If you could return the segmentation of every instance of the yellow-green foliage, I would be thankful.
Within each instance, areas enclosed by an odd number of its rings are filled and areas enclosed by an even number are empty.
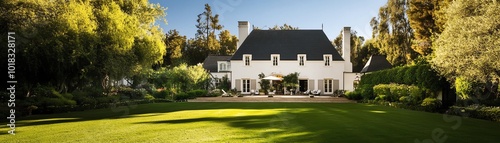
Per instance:
[[[456,92],[458,96],[461,99],[468,99],[470,98],[472,93],[473,93],[473,87],[472,83],[468,81],[468,80],[463,77],[457,77],[455,81],[455,86]]]

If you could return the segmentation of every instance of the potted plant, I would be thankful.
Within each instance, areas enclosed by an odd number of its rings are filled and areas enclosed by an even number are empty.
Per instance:
[[[275,94],[275,88],[274,87],[270,87],[270,91],[274,92],[273,93],[274,94],[270,94],[268,94],[268,97],[272,97],[274,96],[272,95]]]

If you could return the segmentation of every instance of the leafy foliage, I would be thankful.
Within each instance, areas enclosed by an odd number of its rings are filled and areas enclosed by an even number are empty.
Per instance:
[[[375,39],[377,47],[381,53],[386,55],[390,63],[395,66],[404,65],[410,63],[410,61],[416,57],[416,52],[411,48],[413,36],[413,31],[410,26],[407,16],[408,5],[409,5],[407,0],[389,0],[386,5],[382,6],[379,11],[378,17],[371,18],[370,26],[371,24],[373,33],[372,38]]]
[[[350,58],[351,56],[351,61],[353,65],[353,72],[357,72],[361,71],[364,66],[369,59],[371,55],[377,55],[379,54],[378,50],[373,43],[375,41],[371,39],[365,42],[365,38],[362,36],[358,36],[356,31],[355,30],[351,30],[351,36],[350,40],[351,53]],[[342,43],[343,41],[342,30],[339,35],[332,41],[332,43],[337,51],[338,52],[342,55]]]
[[[500,122],[500,108],[496,107],[489,107],[485,106],[471,105],[472,106],[463,107],[453,106],[448,110],[447,114],[461,116],[465,116],[473,118],[488,120]]]
[[[284,24],[281,26],[276,25],[273,27],[268,29],[271,30],[296,30],[300,29],[298,27],[294,27],[285,23],[286,24]]]
[[[264,77],[265,79],[265,74],[263,73],[261,73],[258,75],[260,80],[259,83],[261,87],[261,88],[264,92],[265,95],[267,95],[271,87],[270,82],[269,80],[263,79]]]
[[[168,65],[179,65],[182,61],[182,55],[183,57],[182,51],[186,45],[186,36],[181,36],[178,31],[174,29],[175,30],[169,30],[165,35],[165,40],[164,40],[166,47],[166,53],[163,57],[163,64],[162,66],[164,67]]]
[[[415,65],[411,66],[407,66],[401,67],[378,71],[368,74],[363,75],[361,78],[360,85],[367,84],[377,85],[378,84],[388,84],[392,83],[412,85],[419,86],[417,87],[428,89],[432,91],[439,91],[444,85],[445,81],[441,79],[435,71],[431,69],[430,65]]]
[[[498,11],[500,11],[500,3],[493,1],[485,1],[473,0],[469,1],[463,0],[459,0],[453,2],[446,10],[447,21],[442,34],[434,41],[435,45],[435,56],[431,61],[435,69],[443,76],[452,81],[459,77],[465,78],[473,82],[484,83],[490,85],[494,84],[500,78],[500,61],[500,40],[500,32],[499,30],[500,24]],[[489,85],[490,92],[497,93],[496,89],[492,89]]]
[[[291,73],[283,77],[283,83],[284,87],[286,87],[288,89],[294,89],[294,91],[297,87],[298,89],[299,83],[299,78],[298,80],[299,74],[300,73],[294,72],[295,73]]]
[[[187,66],[187,64],[182,64],[172,69],[168,70],[169,80],[168,78],[168,83],[169,85],[174,87],[181,91],[187,91],[191,90],[202,89],[207,86],[207,81],[208,83],[210,77],[208,73],[201,65],[191,66]]]
[[[10,26],[6,29],[2,29],[2,33],[9,31],[15,31],[20,34],[16,41],[24,48],[16,53],[16,64],[22,65],[18,71],[24,76],[18,78],[24,85],[25,91],[31,91],[38,83],[44,85],[51,86],[60,92],[71,92],[75,89],[89,85],[95,85],[104,89],[109,88],[108,80],[117,80],[137,74],[141,69],[150,68],[152,64],[161,61],[162,56],[165,52],[165,46],[162,41],[162,32],[155,22],[165,16],[164,8],[157,5],[151,5],[145,0],[136,0],[132,2],[106,1],[65,1],[57,2],[29,0],[25,1],[5,1],[0,7],[5,14],[2,14],[0,19],[4,20]]]

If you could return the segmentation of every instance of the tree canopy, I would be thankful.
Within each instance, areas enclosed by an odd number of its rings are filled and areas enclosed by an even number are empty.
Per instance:
[[[453,80],[458,77],[462,77],[469,81],[484,83],[490,83],[500,78],[500,49],[500,15],[497,13],[500,12],[500,3],[489,0],[457,0],[450,5],[446,12],[447,20],[442,33],[436,41],[434,46],[435,54],[432,62],[435,68],[444,76],[449,80]]]
[[[16,64],[21,65],[18,70],[22,75],[20,80],[27,90],[38,84],[42,84],[57,87],[58,91],[70,91],[89,84],[102,85],[106,78],[119,79],[126,77],[130,77],[145,68],[150,68],[153,63],[161,62],[166,47],[163,43],[162,29],[154,23],[164,17],[166,8],[149,3],[145,0],[117,1],[61,1],[57,2],[30,0],[16,1],[3,1],[0,9],[6,13],[1,15],[1,19],[7,23],[9,27],[1,32],[14,31],[19,35],[19,43]]]

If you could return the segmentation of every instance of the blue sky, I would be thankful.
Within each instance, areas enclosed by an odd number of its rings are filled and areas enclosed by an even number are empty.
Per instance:
[[[181,34],[191,38],[195,36],[197,15],[203,12],[205,3],[210,4],[214,13],[220,15],[220,24],[225,27],[222,29],[227,29],[234,35],[238,35],[237,26],[237,21],[249,21],[251,25],[264,29],[278,25],[288,24],[301,29],[321,29],[323,23],[323,29],[330,40],[336,37],[340,32],[343,27],[348,26],[353,30],[357,31],[359,35],[363,36],[367,39],[371,37],[371,28],[369,24],[372,17],[377,16],[378,9],[387,2],[384,0],[357,0],[355,1],[341,0],[264,0],[150,0],[151,3],[159,3],[161,6],[169,8],[166,11],[168,24],[160,24],[165,32],[172,29],[177,29]]]

